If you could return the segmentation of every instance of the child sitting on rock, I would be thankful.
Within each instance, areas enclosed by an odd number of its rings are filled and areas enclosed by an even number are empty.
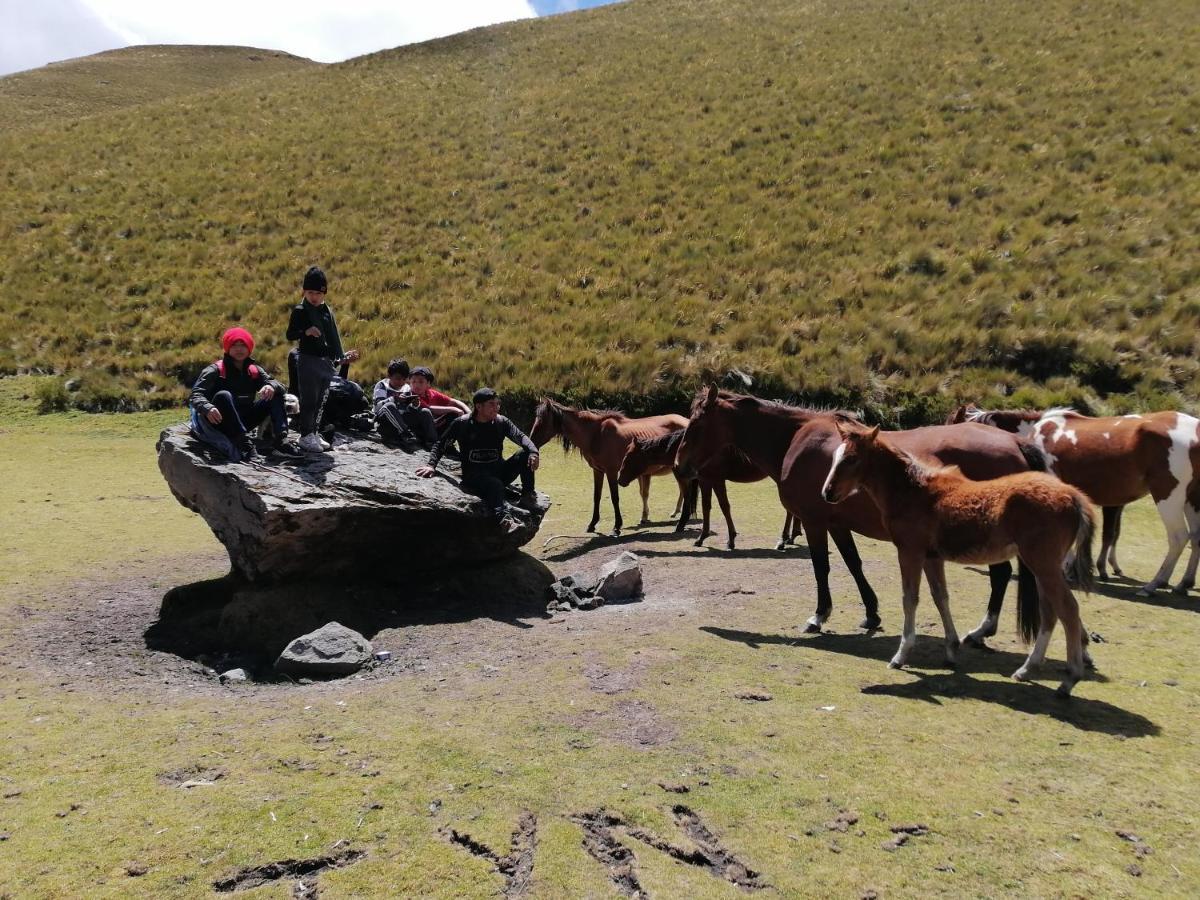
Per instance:
[[[374,386],[372,398],[376,425],[385,442],[406,447],[419,441],[428,451],[438,441],[438,435],[433,414],[430,409],[420,405],[419,398],[408,383],[410,372],[408,362],[400,357],[389,362],[386,378],[382,379]]]
[[[413,392],[418,398],[421,407],[430,411],[436,423],[438,433],[443,434],[450,423],[463,414],[469,415],[471,411],[465,403],[441,392],[431,387],[435,379],[432,371],[427,366],[419,366],[411,370],[409,383]]]
[[[272,380],[266,371],[253,360],[254,339],[247,329],[236,327],[226,331],[222,337],[223,357],[202,371],[193,388],[189,402],[192,433],[201,441],[213,447],[233,462],[254,460],[257,453],[249,432],[269,417],[273,427],[275,452],[292,456],[300,455],[300,449],[288,439],[283,386]]]

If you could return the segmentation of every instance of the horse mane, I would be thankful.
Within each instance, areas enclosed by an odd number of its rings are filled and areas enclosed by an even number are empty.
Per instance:
[[[652,438],[636,438],[635,442],[641,450],[654,453],[661,452],[669,452],[673,454],[678,448],[679,443],[683,440],[684,429],[680,429]]]
[[[843,422],[862,424],[861,415],[856,412],[838,408],[805,406],[781,400],[771,400],[721,389],[718,393],[718,398],[739,406],[751,406],[768,409],[772,408],[814,415],[827,415],[832,416]],[[694,398],[689,411],[694,414],[706,403],[708,393],[707,389],[701,389]]]
[[[610,419],[623,420],[628,417],[622,410],[610,409],[595,410],[586,408],[576,410],[566,406],[549,397],[542,397],[535,411],[535,418],[545,415],[551,419],[560,436],[564,453],[569,453],[574,447],[563,426],[563,415],[565,410],[580,413],[584,413],[598,421],[602,421]]]

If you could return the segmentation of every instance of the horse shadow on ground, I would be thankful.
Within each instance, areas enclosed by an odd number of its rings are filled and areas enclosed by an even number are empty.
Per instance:
[[[1022,713],[1048,716],[1082,730],[1132,737],[1156,736],[1161,732],[1160,727],[1148,718],[1101,700],[1092,699],[1077,693],[1090,682],[1107,682],[1107,677],[1091,671],[1069,699],[1060,698],[1054,689],[1036,681],[1032,683],[984,680],[972,676],[978,673],[987,672],[1007,677],[1025,661],[1025,655],[1006,651],[963,648],[958,670],[931,673],[910,668],[903,670],[917,679],[907,683],[869,685],[861,689],[864,694],[916,700],[940,706],[943,698],[967,698],[1001,705]],[[701,630],[716,637],[741,643],[753,648],[771,644],[840,653],[887,662],[894,656],[898,638],[873,636],[866,633],[840,635],[826,634],[801,637],[740,631],[704,625]],[[945,667],[942,640],[920,634],[912,655],[919,665]],[[1052,659],[1044,665],[1039,679],[1058,681],[1055,663]]]
[[[544,554],[542,558],[554,562],[562,562],[584,555],[593,550],[605,547],[619,548],[626,544],[656,544],[667,543],[680,545],[670,550],[639,548],[637,554],[649,557],[696,557],[716,554],[733,559],[780,559],[787,558],[810,559],[808,548],[801,545],[790,545],[783,550],[761,547],[727,550],[724,546],[725,537],[722,533],[710,536],[707,544],[696,548],[693,543],[699,535],[699,530],[694,528],[679,532],[653,532],[629,531],[617,537],[606,534],[589,535],[576,545]]]
[[[1181,595],[1170,589],[1160,589],[1148,597],[1137,594],[1144,585],[1141,581],[1123,575],[1111,576],[1104,580],[1097,577],[1091,592],[1111,599],[1127,600],[1132,602],[1161,608],[1192,612],[1200,612],[1200,597],[1193,591]],[[966,570],[987,576],[987,570],[967,565]],[[1086,594],[1084,594],[1084,608],[1086,611]],[[1016,581],[1015,569],[1012,581]]]

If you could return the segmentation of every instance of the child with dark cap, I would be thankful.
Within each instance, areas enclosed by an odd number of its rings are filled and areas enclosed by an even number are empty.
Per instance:
[[[522,527],[508,512],[505,501],[505,487],[519,476],[521,481],[523,504],[534,500],[535,476],[540,460],[537,446],[510,420],[499,414],[500,400],[494,389],[484,387],[476,391],[473,398],[473,412],[455,419],[431,455],[429,464],[416,470],[417,476],[432,477],[443,454],[450,445],[457,441],[462,461],[462,488],[482,499],[502,529],[509,534]],[[501,454],[506,437],[521,446],[523,450],[506,459]]]
[[[471,412],[466,404],[432,387],[435,380],[433,372],[427,366],[417,366],[411,370],[409,381],[412,391],[418,398],[421,408],[429,410],[435,420],[439,433],[443,433],[452,421],[460,416]]]
[[[302,301],[292,309],[286,336],[289,341],[298,341],[299,357],[297,369],[299,384],[301,449],[310,452],[319,452],[331,448],[317,433],[321,407],[338,365],[359,358],[357,349],[344,353],[333,313],[325,301],[328,283],[325,273],[318,266],[312,266],[305,273],[302,284]]]
[[[432,411],[420,404],[418,396],[413,392],[408,382],[410,371],[408,362],[402,358],[395,358],[389,362],[386,378],[382,379],[374,386],[372,398],[376,424],[386,443],[396,443],[405,447],[417,441],[430,450],[439,439]]]
[[[248,432],[269,417],[275,438],[274,450],[285,455],[299,455],[299,447],[287,440],[287,422],[284,403],[285,391],[251,356],[255,342],[249,331],[239,326],[226,331],[222,337],[223,357],[204,369],[195,383],[189,401],[192,433],[200,440],[217,449],[232,461],[251,460],[258,454]]]

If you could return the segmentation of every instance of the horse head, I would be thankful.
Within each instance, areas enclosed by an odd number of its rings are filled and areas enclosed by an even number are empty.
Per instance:
[[[860,488],[868,464],[884,445],[879,439],[879,427],[868,428],[841,420],[835,420],[835,425],[842,442],[834,453],[832,464],[821,491],[821,498],[829,503],[840,503]]]
[[[692,478],[725,447],[733,443],[732,425],[724,411],[723,404],[727,405],[727,401],[723,399],[716,384],[698,392],[692,405],[690,418],[677,452],[676,461],[676,470],[682,478]]]
[[[539,401],[535,414],[535,421],[530,433],[530,438],[539,449],[555,437],[562,437],[564,451],[569,450],[571,445],[565,433],[563,425],[563,407],[551,398],[542,396]]]

